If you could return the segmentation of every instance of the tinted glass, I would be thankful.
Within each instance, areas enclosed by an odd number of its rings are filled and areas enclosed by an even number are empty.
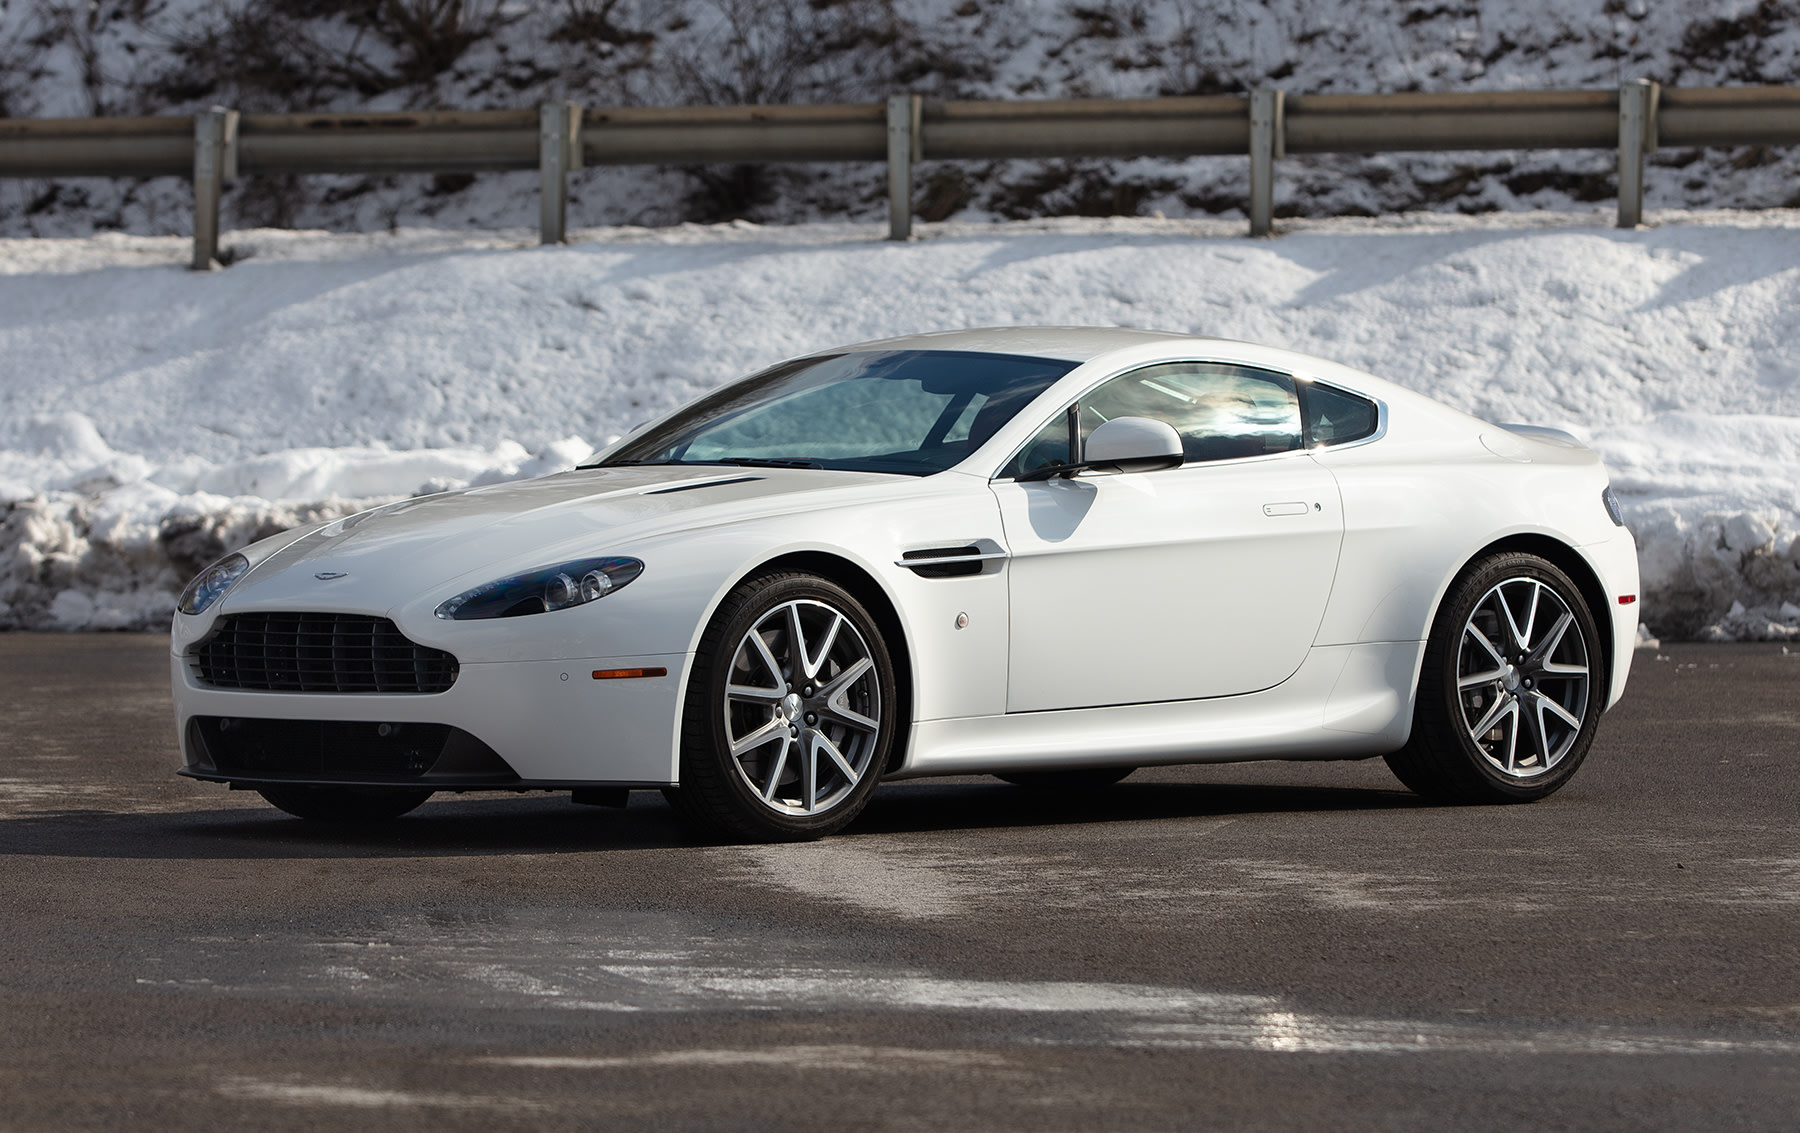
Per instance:
[[[1301,447],[1301,415],[1294,383],[1286,374],[1220,363],[1171,363],[1144,368],[1113,379],[1081,398],[1079,417],[1083,440],[1101,423],[1122,416],[1139,416],[1167,422],[1180,434],[1188,463],[1266,455]],[[1060,416],[1049,423],[1002,473],[1014,476],[1069,459],[1067,416]]]
[[[1305,388],[1304,411],[1309,444],[1324,445],[1362,439],[1373,434],[1377,426],[1378,416],[1376,406],[1368,400],[1341,390],[1314,384]]]
[[[948,351],[887,351],[854,353],[797,360],[728,386],[630,441],[605,460],[604,464],[772,464],[925,475],[952,467],[988,439],[1020,409],[1075,366],[1075,362],[1010,355]]]

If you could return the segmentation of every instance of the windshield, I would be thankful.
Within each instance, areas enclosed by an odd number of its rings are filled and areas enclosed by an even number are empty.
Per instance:
[[[598,464],[709,464],[789,466],[925,475],[950,468],[980,446],[1024,406],[1079,363],[1069,361],[977,352],[913,350],[847,353],[789,361],[721,389],[625,443]]]

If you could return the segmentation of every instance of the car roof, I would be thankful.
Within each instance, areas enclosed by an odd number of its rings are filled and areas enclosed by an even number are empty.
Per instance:
[[[1234,339],[1123,327],[1009,326],[923,333],[865,342],[819,352],[826,355],[869,350],[945,350],[997,353],[1059,359],[1082,364],[1116,353],[1142,354],[1145,347],[1188,353],[1174,344],[1206,344],[1202,352],[1249,364],[1276,367],[1313,379],[1322,379],[1371,397],[1431,407],[1433,414],[1449,413],[1462,420],[1466,415],[1428,397],[1367,372],[1304,353]]]
[[[1012,326],[933,332],[870,341],[834,349],[831,353],[870,350],[945,350],[1022,355],[1085,362],[1106,353],[1135,346],[1176,341],[1219,341],[1186,334],[1118,327],[1038,326]]]

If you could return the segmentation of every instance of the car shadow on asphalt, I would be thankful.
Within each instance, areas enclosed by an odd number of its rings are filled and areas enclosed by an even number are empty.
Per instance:
[[[0,855],[122,859],[269,859],[490,856],[686,848],[713,844],[687,834],[665,802],[652,792],[637,792],[628,809],[576,807],[559,797],[520,799],[453,799],[430,803],[402,819],[372,824],[313,823],[292,818],[272,808],[232,806],[167,812],[53,811],[0,819]],[[966,781],[892,784],[879,791],[866,811],[838,837],[936,834],[1012,828],[1114,824],[1242,815],[1411,809],[1425,804],[1405,791],[1364,787],[1163,783],[1125,783],[1077,794]]]
[[[919,782],[891,785],[878,792],[865,812],[840,836],[937,832],[1019,827],[1077,825],[1310,812],[1412,809],[1428,804],[1405,789],[1267,784],[1128,782],[1086,791],[1058,791],[1026,788],[984,780],[972,783]]]
[[[487,856],[671,848],[689,843],[661,800],[625,811],[571,806],[567,798],[434,802],[401,819],[374,823],[326,823],[297,820],[271,807],[225,807],[164,813],[69,811],[27,815],[0,821],[0,856],[41,856],[128,859],[275,859]]]

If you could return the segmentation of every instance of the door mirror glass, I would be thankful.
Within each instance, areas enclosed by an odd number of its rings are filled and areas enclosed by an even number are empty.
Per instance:
[[[1099,425],[1088,437],[1084,446],[1083,464],[1096,470],[1126,473],[1152,471],[1176,467],[1185,461],[1181,435],[1169,423],[1139,416],[1120,416]]]

